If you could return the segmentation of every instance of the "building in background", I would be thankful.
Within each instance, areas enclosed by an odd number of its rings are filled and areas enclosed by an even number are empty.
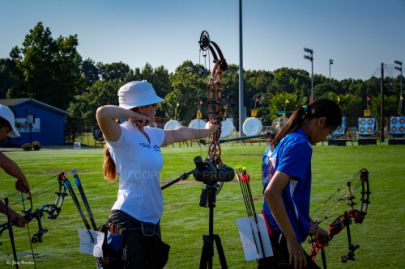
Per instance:
[[[31,98],[17,98],[13,99],[0,99],[0,104],[8,106],[14,113],[16,120],[16,126],[22,136],[18,138],[8,138],[2,145],[9,145],[20,146],[26,143],[30,143],[33,141],[39,141],[41,145],[59,145],[65,143],[64,129],[67,119],[68,112]]]

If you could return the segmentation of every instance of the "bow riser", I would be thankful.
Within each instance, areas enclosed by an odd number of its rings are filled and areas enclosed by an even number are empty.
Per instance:
[[[33,209],[32,197],[30,193],[26,198],[22,193],[21,196],[21,200],[23,207],[23,216],[27,223],[27,225],[34,220],[37,220],[38,230],[30,239],[32,243],[42,242],[42,236],[49,231],[42,226],[41,218],[43,218],[46,212],[48,219],[56,219],[59,215],[61,211],[64,200],[67,195],[67,191],[62,182],[58,178],[58,191],[54,193],[57,195],[55,202],[52,204],[45,204],[38,208]],[[8,225],[14,226],[14,222],[8,222],[0,225],[0,236],[2,232],[2,229]],[[25,208],[25,200],[30,201],[30,208]]]

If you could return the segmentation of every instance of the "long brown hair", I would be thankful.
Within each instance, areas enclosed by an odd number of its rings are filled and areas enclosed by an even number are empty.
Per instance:
[[[109,180],[114,181],[117,179],[116,166],[114,161],[112,158],[109,150],[107,145],[106,143],[104,147],[104,151],[103,170],[105,179]],[[129,109],[135,112],[139,112],[139,108],[138,107],[134,107],[136,108]],[[118,119],[117,122],[119,122]]]
[[[0,117],[0,128],[5,127],[11,128],[9,129],[11,130],[12,128],[10,124],[7,120],[2,117]]]
[[[116,179],[116,166],[114,161],[111,156],[110,152],[106,144],[104,147],[104,153],[103,170],[105,178],[105,179],[113,181],[117,180]]]
[[[326,117],[325,125],[330,128],[335,129],[341,124],[342,118],[342,113],[340,107],[333,101],[326,99],[321,99],[307,106],[304,106],[295,111],[291,116],[288,121],[278,132],[275,137],[271,142],[271,145],[274,149],[277,145],[286,135],[295,131],[302,127],[303,124],[306,119]]]

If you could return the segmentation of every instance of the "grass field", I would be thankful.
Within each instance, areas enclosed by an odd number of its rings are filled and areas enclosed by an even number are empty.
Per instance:
[[[356,172],[362,168],[367,168],[370,173],[371,203],[364,224],[351,226],[353,241],[361,246],[356,253],[357,261],[342,264],[339,260],[340,256],[346,254],[346,235],[344,231],[333,239],[326,251],[329,268],[405,268],[405,217],[403,203],[405,191],[405,147],[381,145],[375,146],[356,146],[338,147],[318,145],[314,147],[313,166],[312,208],[315,208]],[[77,169],[80,176],[98,225],[105,221],[116,196],[117,184],[105,181],[101,173],[102,149],[83,149],[79,150],[63,149],[41,149],[40,151],[28,152],[17,151],[5,153],[21,166],[32,184],[34,208],[55,200],[56,183],[51,177],[63,171]],[[191,178],[164,190],[165,205],[162,221],[162,236],[164,241],[172,246],[167,269],[181,269],[198,268],[202,244],[202,235],[208,233],[208,209],[199,206],[200,194],[204,185]],[[44,237],[42,243],[33,244],[35,253],[44,254],[37,259],[37,268],[94,268],[94,259],[90,256],[80,254],[77,229],[83,225],[70,197],[67,196],[61,213],[56,220],[43,219],[43,224],[49,231]],[[255,268],[255,262],[245,262],[235,220],[246,215],[238,182],[234,181],[226,183],[217,197],[216,207],[214,211],[214,230],[221,238],[229,268]],[[260,174],[260,164],[265,145],[244,145],[235,144],[222,146],[222,157],[225,163],[233,167],[239,164],[245,165],[252,177],[252,190],[255,200],[256,210],[260,211],[262,200]],[[193,158],[197,155],[206,156],[206,147],[169,147],[163,149],[165,165],[162,175],[162,184],[193,168]],[[23,257],[30,254],[27,230],[15,228],[16,250],[20,254],[21,268],[34,268],[29,257]],[[0,170],[1,181],[0,198],[9,197],[14,209],[21,209],[14,187],[14,180]],[[7,230],[0,237],[0,268],[11,268],[12,254]],[[31,234],[37,231],[36,221],[30,223]],[[217,254],[214,258],[214,268],[220,268]],[[5,222],[5,217],[1,214],[0,223]]]

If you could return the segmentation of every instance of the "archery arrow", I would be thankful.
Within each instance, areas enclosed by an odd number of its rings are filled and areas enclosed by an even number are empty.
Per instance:
[[[264,257],[266,256],[259,225],[255,209],[252,195],[250,185],[250,176],[247,172],[246,167],[238,166],[236,168],[237,176],[240,186],[245,205],[246,211],[249,219],[253,219],[255,224],[258,237],[259,241],[259,246],[257,242],[256,243],[255,229],[251,226],[254,242],[258,251],[259,249],[259,256]]]

